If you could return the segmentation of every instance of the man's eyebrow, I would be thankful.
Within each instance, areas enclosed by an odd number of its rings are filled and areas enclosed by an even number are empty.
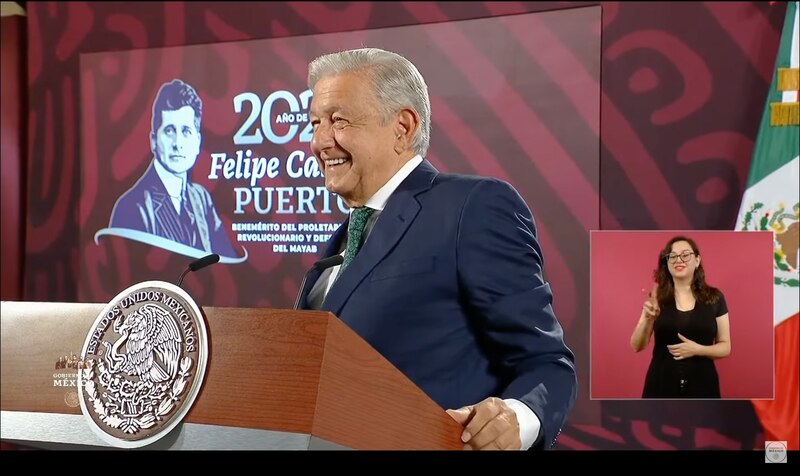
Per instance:
[[[339,113],[344,115],[348,115],[348,109],[344,106],[336,105],[336,106],[332,105],[320,111],[318,110],[313,110],[313,108],[309,108],[309,113],[319,116],[325,116],[330,115],[334,113]]]

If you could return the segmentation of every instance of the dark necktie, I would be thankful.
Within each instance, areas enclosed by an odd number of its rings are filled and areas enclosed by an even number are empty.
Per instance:
[[[185,240],[184,243],[190,246],[196,246],[196,241],[195,232],[196,230],[194,214],[189,197],[188,191],[184,189],[184,193],[182,194],[181,205],[180,219],[185,236]]]
[[[375,210],[368,207],[359,207],[352,210],[348,227],[348,236],[344,259],[338,274],[341,275],[346,268],[350,265],[363,244],[364,240],[364,231],[369,218]]]
[[[194,225],[194,215],[189,197],[188,192],[184,191],[182,195],[181,202],[181,216],[187,220],[190,225]]]

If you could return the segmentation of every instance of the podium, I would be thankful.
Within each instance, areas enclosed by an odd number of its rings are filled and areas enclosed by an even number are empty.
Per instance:
[[[192,408],[178,427],[156,442],[141,449],[363,449],[367,450],[462,449],[460,425],[382,356],[330,312],[208,307],[203,309],[209,336],[209,357],[204,382]],[[92,431],[77,402],[76,370],[55,368],[61,356],[80,353],[88,332],[105,304],[24,302],[0,302],[1,329],[0,394],[0,440],[52,449],[105,447],[109,445]]]

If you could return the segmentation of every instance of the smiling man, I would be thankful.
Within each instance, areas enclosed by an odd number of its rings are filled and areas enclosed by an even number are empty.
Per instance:
[[[110,227],[139,231],[169,240],[150,239],[148,243],[175,251],[181,249],[169,242],[180,244],[209,253],[215,253],[232,258],[235,253],[208,191],[202,186],[190,181],[189,172],[197,161],[202,141],[200,126],[202,115],[202,102],[193,87],[178,79],[162,85],[153,105],[150,141],[153,160],[143,175],[133,186],[117,200],[111,215]]]
[[[543,279],[543,259],[532,214],[514,187],[496,179],[439,173],[425,158],[430,139],[430,102],[425,81],[415,66],[402,56],[379,49],[367,48],[326,55],[314,60],[309,67],[309,86],[314,92],[310,112],[313,134],[311,147],[324,173],[326,189],[339,195],[352,210],[346,223],[330,238],[325,256],[343,254],[342,265],[310,274],[301,296],[301,307],[332,311],[464,426],[462,441],[471,449],[551,448],[575,399],[577,386],[573,355],[564,342],[562,329],[553,312],[551,287]]]

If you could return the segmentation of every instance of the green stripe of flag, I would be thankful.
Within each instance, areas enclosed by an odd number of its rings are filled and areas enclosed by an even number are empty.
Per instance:
[[[800,126],[770,126],[770,103],[782,101],[782,94],[777,88],[777,68],[790,68],[790,59],[792,34],[798,34],[794,24],[798,2],[793,1],[788,3],[782,36],[773,75],[760,125],[751,166],[746,187],[749,188],[771,173],[790,161],[795,157],[800,146]]]

